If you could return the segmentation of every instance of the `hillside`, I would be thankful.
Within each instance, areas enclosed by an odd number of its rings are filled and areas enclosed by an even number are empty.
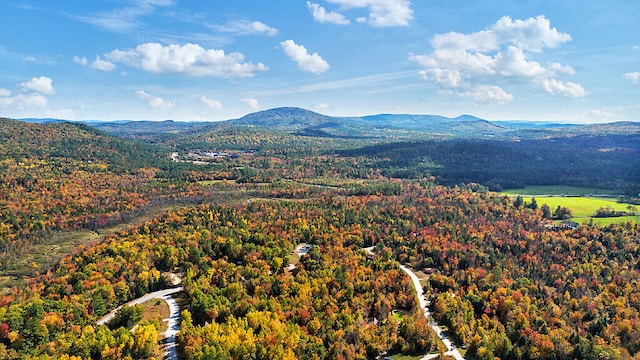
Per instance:
[[[564,124],[541,121],[490,121],[470,115],[463,115],[453,118],[436,115],[404,114],[381,114],[358,117],[341,117],[329,116],[301,108],[289,107],[281,107],[248,114],[240,118],[216,122],[182,122],[166,121],[160,122],[138,121],[126,121],[108,122],[90,121],[85,123],[91,126],[119,137],[137,139],[151,143],[178,144],[180,140],[214,133],[222,129],[237,128],[255,128],[304,136],[325,138],[414,140],[463,138],[484,139],[511,139],[552,138],[581,135],[630,134],[640,133],[640,122],[620,122],[605,124]]]
[[[123,221],[123,217],[138,211],[147,205],[152,198],[149,186],[169,168],[168,152],[159,148],[140,143],[129,142],[101,132],[84,124],[57,122],[37,124],[5,119],[0,120],[0,270],[7,266],[7,261],[19,257],[22,252],[51,237],[53,231],[86,228],[95,229]],[[153,197],[160,197],[165,192],[155,189]]]
[[[439,183],[449,185],[474,182],[482,184],[493,190],[512,188],[521,188],[528,185],[566,185],[601,188],[615,190],[620,194],[636,195],[640,190],[640,134],[591,136],[579,135],[549,139],[524,139],[516,141],[501,140],[461,139],[438,141],[397,142],[370,145],[359,148],[339,151],[340,156],[366,158],[370,166],[381,169],[382,174],[395,177],[414,178],[426,173],[434,175]]]
[[[148,123],[110,123],[112,129],[162,143],[151,145],[121,139],[82,124],[58,123],[35,124],[0,120],[0,263],[0,359],[61,358],[64,354],[87,358],[149,358],[158,346],[160,327],[146,321],[96,325],[96,319],[124,302],[169,285],[167,272],[184,277],[177,345],[184,358],[267,358],[361,358],[438,353],[444,348],[418,307],[411,281],[397,265],[411,266],[423,279],[434,320],[448,328],[451,339],[473,359],[599,358],[626,359],[640,354],[639,289],[632,280],[638,278],[638,224],[628,223],[600,227],[583,224],[577,229],[557,227],[541,208],[492,192],[488,188],[552,183],[596,186],[638,193],[640,173],[640,134],[607,134],[615,129],[584,127],[590,133],[542,138],[453,136],[453,131],[508,132],[512,129],[466,115],[456,119],[382,115],[367,119],[330,118],[304,110],[288,108],[264,112],[241,120],[212,124]],[[446,135],[411,139],[425,123]],[[59,243],[80,233],[90,233],[89,241]],[[105,227],[128,219],[137,220],[111,231]],[[302,244],[309,244],[306,255],[292,251]],[[25,258],[27,263],[19,269],[11,267]],[[373,254],[362,249],[374,246]]]
[[[7,119],[0,119],[0,158],[4,160],[11,159],[18,161],[24,158],[44,160],[53,159],[67,159],[71,161],[104,163],[112,171],[125,171],[153,164],[163,155],[157,154],[158,149],[139,143],[128,142],[97,130],[85,124],[65,122],[52,122],[40,124],[30,123]]]

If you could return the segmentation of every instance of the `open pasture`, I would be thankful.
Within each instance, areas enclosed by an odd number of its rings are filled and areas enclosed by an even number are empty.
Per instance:
[[[555,185],[551,186],[526,186],[525,188],[517,189],[509,189],[499,192],[506,195],[539,196],[537,195],[572,196],[602,195],[613,195],[614,191],[610,190],[586,187],[580,187],[560,185]]]
[[[600,208],[610,208],[617,212],[637,213],[640,211],[640,207],[629,204],[616,201],[612,195],[615,195],[613,191],[604,189],[556,185],[552,186],[530,186],[520,189],[510,189],[499,192],[504,195],[515,196],[520,195],[526,203],[530,203],[534,196],[539,207],[545,204],[549,206],[552,212],[559,206],[567,208],[571,210],[573,216],[572,220],[578,223],[589,223],[590,221],[601,226],[606,226],[613,223],[618,223],[633,222],[640,223],[640,215],[631,216],[609,217],[599,218],[593,217]]]

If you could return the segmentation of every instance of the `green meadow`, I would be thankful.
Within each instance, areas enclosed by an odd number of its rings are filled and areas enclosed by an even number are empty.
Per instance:
[[[612,190],[584,187],[580,187],[559,185],[555,186],[529,186],[519,189],[508,189],[500,192],[503,194],[508,195],[520,195],[524,196],[529,195],[553,195],[576,196],[599,195],[612,195],[616,193]]]
[[[562,186],[531,186],[523,189],[514,189],[501,192],[506,195],[514,196],[521,195],[528,204],[534,196],[539,207],[546,203],[549,206],[552,212],[559,206],[567,208],[571,210],[573,216],[572,220],[580,223],[593,221],[594,224],[604,226],[614,223],[620,223],[631,222],[640,223],[640,216],[627,216],[600,218],[592,217],[601,208],[610,208],[618,212],[635,212],[637,215],[640,210],[640,206],[631,205],[626,203],[621,203],[610,198],[588,197],[584,195],[612,195],[611,191],[602,189]]]

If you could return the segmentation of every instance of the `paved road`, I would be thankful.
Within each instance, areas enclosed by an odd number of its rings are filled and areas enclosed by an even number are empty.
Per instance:
[[[97,325],[102,325],[110,321],[121,307],[126,305],[129,306],[138,305],[153,299],[162,299],[166,301],[169,306],[169,318],[162,320],[167,322],[167,330],[159,335],[165,339],[166,348],[165,353],[165,359],[172,360],[177,360],[176,343],[176,335],[179,331],[179,308],[172,296],[174,294],[182,291],[184,287],[177,287],[150,293],[129,302],[115,309],[97,321]]]

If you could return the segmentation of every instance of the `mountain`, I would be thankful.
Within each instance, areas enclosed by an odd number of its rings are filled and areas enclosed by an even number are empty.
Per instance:
[[[151,143],[175,144],[181,139],[204,135],[225,129],[252,128],[313,137],[400,139],[501,138],[510,139],[560,137],[581,135],[622,134],[640,133],[640,122],[620,122],[605,124],[568,124],[540,121],[490,121],[470,115],[463,115],[453,118],[436,115],[404,114],[381,114],[356,117],[343,117],[329,116],[305,109],[294,107],[280,107],[248,114],[240,118],[216,122],[135,121],[85,121],[88,125],[122,138],[138,139]],[[26,119],[26,121],[51,123],[58,121],[54,119]]]
[[[281,107],[252,113],[238,119],[232,120],[226,122],[235,125],[250,125],[264,127],[268,127],[272,129],[285,130],[297,130],[302,128],[315,127],[321,126],[342,118],[333,118],[329,116],[320,114],[306,109],[291,107]]]
[[[88,125],[80,123],[50,121],[41,123],[24,122],[0,117],[0,159],[12,159],[19,161],[24,158],[46,161],[54,159],[58,161],[65,159],[75,162],[100,162],[108,165],[112,171],[128,171],[134,168],[154,165],[159,161],[163,161],[157,149],[146,144],[127,141],[101,131]]]
[[[50,123],[63,122],[67,122],[64,120],[52,118],[24,118],[19,120],[32,123]]]
[[[358,117],[335,117],[324,115],[305,109],[289,107],[283,107],[257,112],[245,116],[239,119],[226,121],[227,125],[236,126],[241,125],[259,127],[275,130],[294,132],[301,135],[314,136],[345,137],[366,137],[383,138],[391,135],[396,136],[415,137],[421,133],[425,136],[464,137],[478,137],[499,135],[509,130],[504,127],[470,115],[465,115],[455,118],[451,118],[435,115],[389,114],[382,114]]]
[[[312,136],[351,137],[384,138],[388,137],[413,139],[428,138],[537,138],[560,137],[583,135],[624,134],[633,134],[640,133],[640,122],[617,122],[602,124],[568,124],[540,121],[490,121],[466,114],[453,118],[436,115],[404,114],[381,114],[358,117],[337,117],[320,114],[306,109],[291,107],[282,107],[251,113],[241,118],[212,124],[208,130],[215,130],[218,126],[233,127],[248,126]]]

